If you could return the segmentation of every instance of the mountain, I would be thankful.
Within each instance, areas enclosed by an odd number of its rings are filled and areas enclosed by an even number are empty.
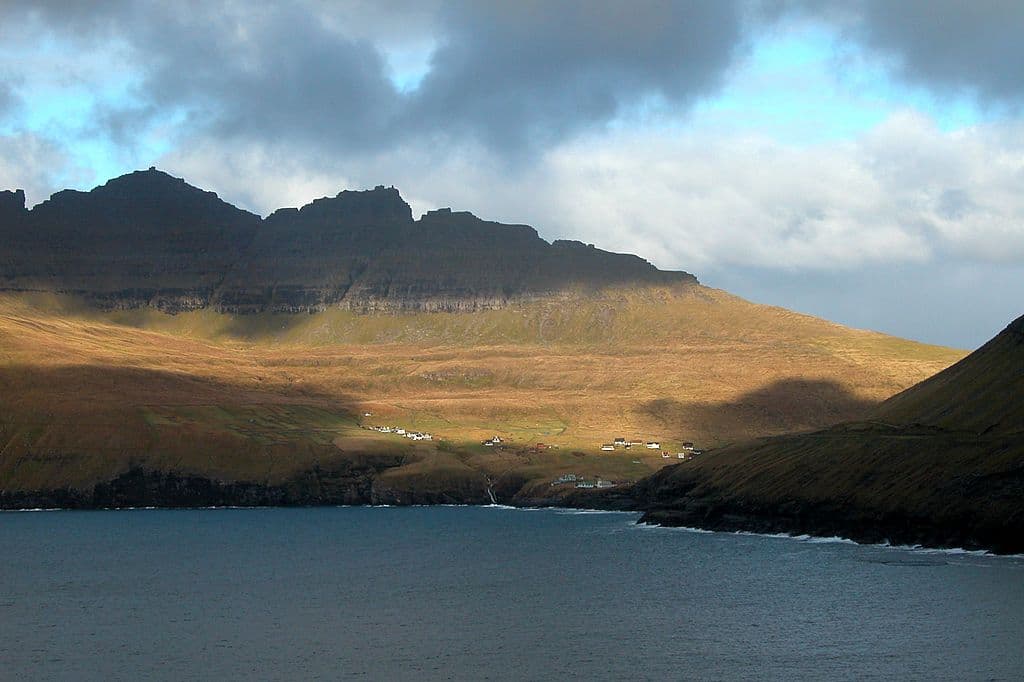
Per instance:
[[[343,193],[261,218],[152,169],[118,178],[89,192],[61,192],[29,211],[22,192],[0,194],[0,507],[481,502],[548,504],[570,500],[577,488],[559,479],[572,476],[620,490],[671,463],[685,441],[716,449],[753,438],[865,418],[878,403],[964,357],[962,352],[849,328],[779,308],[757,305],[699,284],[691,274],[658,270],[642,259],[567,241],[546,242],[528,226],[498,224],[444,208],[417,219],[393,187]],[[601,449],[616,437],[660,444],[658,448]],[[431,440],[414,440],[372,426],[431,433]]]
[[[467,212],[433,211],[416,220],[396,189],[380,186],[370,191],[343,191],[335,197],[319,199],[299,209],[280,209],[264,220],[155,168],[119,177],[89,192],[63,191],[29,211],[24,209],[24,193],[0,194],[0,236],[8,246],[0,257],[0,290],[34,290],[75,294],[105,308],[154,307],[172,312],[212,307],[222,312],[311,312],[336,307],[370,310],[472,310],[498,307],[572,288],[594,289],[621,284],[681,284],[697,282],[689,273],[661,271],[636,256],[610,253],[574,241],[545,242],[532,227],[484,221]]]
[[[730,446],[666,469],[637,484],[635,494],[647,522],[724,529],[840,535],[863,541],[991,549],[1002,552],[1024,552],[1024,320],[1022,316],[974,353],[932,377],[883,402],[859,421],[847,422],[820,431],[776,437]]]
[[[81,295],[106,308],[149,304],[162,309],[175,310],[205,306],[227,272],[247,250],[261,223],[259,217],[222,202],[214,193],[204,192],[156,170],[125,174],[89,192],[61,191],[29,211],[24,209],[24,194],[18,195],[20,202],[0,202],[0,237],[5,245],[0,255],[0,289],[60,291]]]

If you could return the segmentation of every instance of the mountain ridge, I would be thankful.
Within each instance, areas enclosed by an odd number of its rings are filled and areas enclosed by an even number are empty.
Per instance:
[[[152,167],[115,178],[87,192],[63,189],[31,209],[25,209],[23,191],[0,193],[0,236],[9,247],[0,256],[0,291],[38,290],[77,295],[105,309],[154,307],[171,313],[212,307],[222,313],[317,312],[333,307],[361,310],[463,311],[495,308],[572,288],[595,289],[624,284],[698,284],[696,277],[686,272],[662,271],[636,255],[612,253],[570,240],[544,241],[533,227],[485,221],[468,212],[443,209],[428,212],[417,220],[397,189],[380,185],[370,190],[345,190],[295,208],[280,208],[262,218]]]

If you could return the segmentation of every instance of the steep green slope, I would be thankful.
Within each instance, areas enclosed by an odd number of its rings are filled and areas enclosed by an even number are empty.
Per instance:
[[[715,528],[842,535],[865,541],[990,548],[1002,552],[1024,552],[1024,431],[1021,412],[1024,393],[1024,321],[1022,317],[977,351],[946,370],[882,403],[865,422],[846,423],[818,432],[781,436],[724,448],[664,470],[637,484],[636,495],[647,522]]]

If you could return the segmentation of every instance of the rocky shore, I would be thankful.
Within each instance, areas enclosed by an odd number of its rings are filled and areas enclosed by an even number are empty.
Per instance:
[[[604,490],[576,490],[544,497],[496,491],[483,481],[446,490],[387,485],[378,477],[381,472],[399,463],[382,460],[370,466],[310,470],[286,482],[274,485],[252,482],[222,482],[202,477],[135,469],[86,491],[71,489],[0,493],[0,509],[106,509],[147,507],[168,508],[364,505],[499,504],[521,507],[558,507],[643,512],[637,523],[675,527],[690,527],[715,531],[843,537],[864,544],[919,545],[925,547],[985,550],[1003,554],[1024,553],[1024,534],[1018,524],[978,524],[977,519],[953,517],[935,519],[901,513],[885,513],[836,504],[805,504],[797,502],[774,506],[693,493],[696,483],[685,489],[657,487],[657,476],[634,485]]]

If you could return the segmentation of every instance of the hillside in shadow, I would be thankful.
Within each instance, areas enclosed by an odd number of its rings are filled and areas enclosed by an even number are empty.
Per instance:
[[[685,403],[675,399],[662,398],[642,403],[639,410],[662,424],[666,432],[686,434],[706,434],[712,443],[773,434],[802,431],[821,428],[838,422],[862,418],[879,403],[858,397],[845,386],[834,380],[813,380],[794,378],[775,381],[766,386],[744,394],[737,399],[717,402],[695,401]]]
[[[304,468],[337,459],[341,454],[332,441],[355,428],[352,405],[345,395],[324,395],[308,390],[290,395],[213,378],[144,368],[94,365],[29,366],[0,364],[0,488],[8,490],[88,486],[137,467],[201,475],[230,480],[275,480]]]
[[[636,494],[649,522],[723,529],[840,535],[858,540],[991,549],[1004,552],[1024,552],[1024,430],[1021,426],[1021,398],[1024,388],[1024,316],[965,359],[875,407],[867,421],[843,423],[821,431],[780,436],[731,446],[664,470],[637,484]]]
[[[87,193],[65,189],[28,211],[23,192],[5,192],[0,200],[0,290],[62,292],[76,295],[105,310],[150,307],[171,312],[209,308],[236,313],[321,311],[325,309],[459,311],[490,309],[575,287],[594,289],[623,284],[662,285],[697,283],[689,273],[662,271],[635,255],[613,253],[571,240],[543,241],[533,227],[485,221],[469,213],[441,209],[414,220],[410,207],[393,187],[341,192],[297,208],[280,209],[263,219],[154,168],[119,177]]]

